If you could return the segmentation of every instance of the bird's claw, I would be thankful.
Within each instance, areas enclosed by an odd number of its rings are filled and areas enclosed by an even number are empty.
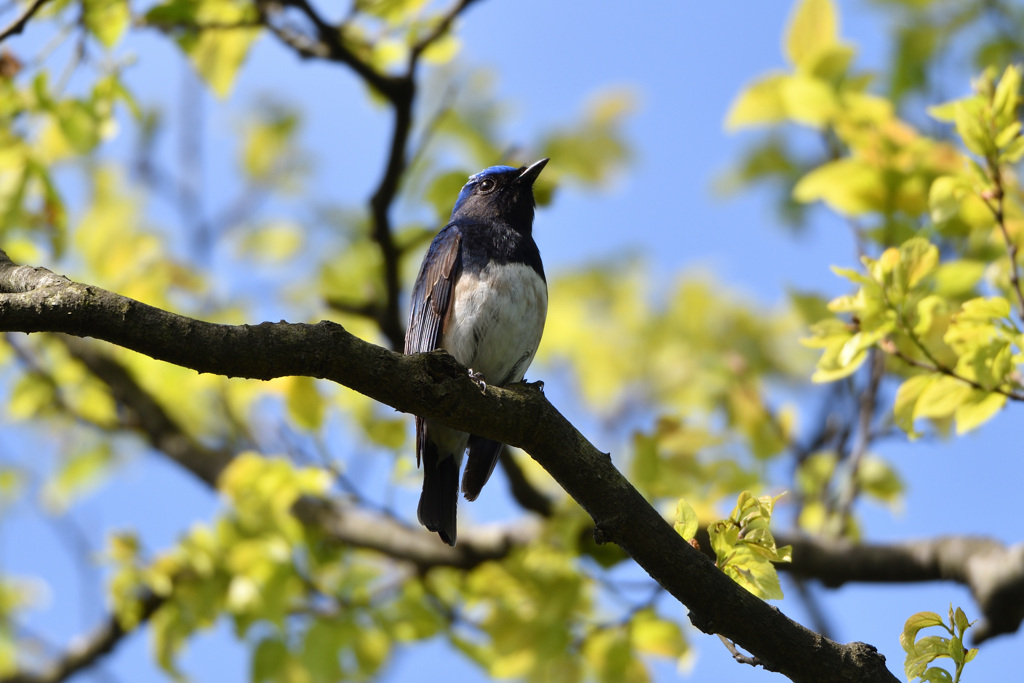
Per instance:
[[[486,393],[487,385],[484,377],[482,373],[477,372],[470,368],[468,373],[470,378],[479,388],[482,393]]]

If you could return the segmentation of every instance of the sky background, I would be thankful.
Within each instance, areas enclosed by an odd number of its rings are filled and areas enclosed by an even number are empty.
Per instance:
[[[638,107],[627,121],[626,136],[636,156],[608,187],[595,191],[560,187],[553,204],[538,212],[535,233],[549,274],[635,251],[648,259],[654,291],[671,286],[680,271],[710,274],[747,299],[770,308],[783,302],[787,288],[814,289],[831,296],[845,291],[827,265],[855,266],[855,247],[845,226],[822,210],[813,211],[810,229],[796,235],[778,226],[770,193],[758,189],[727,200],[713,192],[713,183],[738,157],[750,137],[725,133],[722,124],[730,102],[743,85],[771,68],[784,66],[779,42],[791,7],[788,2],[707,3],[681,2],[636,5],[627,13],[622,3],[484,0],[467,12],[459,28],[463,63],[492,70],[496,95],[515,106],[507,123],[510,139],[523,140],[577,116],[592,96],[611,87],[626,87],[636,94]],[[365,200],[380,174],[389,121],[365,98],[362,86],[343,68],[298,60],[266,37],[258,43],[226,104],[205,95],[204,140],[210,169],[204,180],[212,198],[228,192],[235,159],[227,141],[243,109],[267,93],[305,108],[304,143],[314,151],[316,191],[353,204]],[[1010,544],[1022,541],[1018,522],[1009,514],[1018,498],[1021,469],[1015,429],[1020,409],[1012,408],[972,435],[951,441],[907,446],[889,440],[878,449],[902,474],[909,487],[903,512],[862,504],[864,537],[879,542],[945,534],[988,534]],[[194,522],[210,518],[220,506],[215,496],[158,456],[131,461],[111,484],[77,506],[82,533],[100,547],[103,529],[134,526],[153,548],[166,547]],[[0,528],[0,562],[12,574],[42,574],[57,587],[31,615],[30,628],[53,642],[64,643],[96,622],[105,607],[87,595],[103,578],[96,572],[82,577],[69,555],[69,539],[77,535],[16,508]],[[902,672],[903,653],[897,640],[905,618],[921,609],[944,613],[951,601],[974,619],[978,613],[968,592],[953,584],[816,589],[839,641],[868,641],[885,654],[894,673]],[[162,104],[170,117],[192,77],[174,46],[161,35],[135,32],[123,47],[142,56],[127,78],[142,101]],[[192,681],[248,682],[248,654],[224,626],[194,640],[179,662]],[[382,679],[386,681],[486,681],[484,674],[438,641],[399,652]],[[717,639],[688,627],[682,608],[666,598],[661,611],[681,617],[696,654],[692,681],[771,681],[783,677],[734,663]],[[859,47],[858,68],[882,68],[889,22],[882,11],[860,2],[841,4],[842,36]],[[134,634],[94,672],[72,679],[129,682],[163,679],[151,660],[147,635]],[[1010,680],[1019,675],[1015,660],[1024,645],[1020,634],[988,642],[967,669],[966,681]],[[499,515],[506,503],[493,484],[470,513],[477,520]],[[23,434],[9,428],[0,433],[0,453],[13,453],[25,443]],[[800,603],[790,597],[779,605],[791,618],[809,623]],[[680,678],[674,663],[656,664],[657,681]],[[266,319],[297,319],[293,310],[267,309]],[[8,44],[16,50],[33,42],[32,32]],[[129,140],[112,144],[111,156],[123,151]],[[569,413],[567,417],[585,425],[586,415]],[[969,86],[952,84],[954,95]],[[961,496],[966,506],[948,502]]]

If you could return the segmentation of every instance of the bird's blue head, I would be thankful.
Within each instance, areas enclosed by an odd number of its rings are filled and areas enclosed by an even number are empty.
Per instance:
[[[506,166],[493,166],[471,176],[461,191],[453,209],[451,220],[462,219],[485,221],[502,220],[518,231],[529,232],[532,226],[535,204],[532,186],[549,159],[545,158],[530,165],[517,168]]]

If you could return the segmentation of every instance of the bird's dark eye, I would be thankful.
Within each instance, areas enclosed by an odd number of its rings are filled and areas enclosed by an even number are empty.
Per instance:
[[[490,178],[484,178],[478,185],[478,191],[482,193],[487,193],[493,191],[496,185],[494,180]]]

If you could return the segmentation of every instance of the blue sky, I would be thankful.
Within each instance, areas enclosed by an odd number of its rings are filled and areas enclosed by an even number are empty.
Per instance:
[[[636,161],[600,192],[567,188],[537,216],[536,235],[550,273],[631,251],[643,253],[651,264],[652,283],[668,287],[680,270],[710,273],[751,300],[769,307],[781,301],[790,286],[838,295],[844,288],[827,265],[855,265],[855,249],[843,225],[823,211],[814,212],[811,229],[795,236],[778,226],[769,194],[757,190],[725,201],[712,192],[713,180],[737,159],[748,137],[724,133],[722,123],[730,101],[744,84],[770,68],[783,66],[780,43],[790,3],[660,3],[626,11],[622,3],[483,0],[468,12],[460,30],[463,63],[494,70],[494,92],[515,106],[508,124],[510,137],[517,140],[573,118],[596,92],[621,85],[636,93],[639,105],[626,127]],[[299,102],[307,111],[305,141],[315,152],[317,188],[341,201],[363,201],[379,174],[387,128],[355,79],[344,69],[296,60],[268,38],[258,44],[231,98],[224,104],[205,98],[210,196],[227,193],[234,160],[224,141],[239,119],[240,108],[266,93]],[[887,442],[881,449],[908,481],[909,493],[902,513],[867,505],[862,510],[866,538],[892,541],[951,533],[990,535],[1009,543],[1021,541],[1019,527],[1008,513],[1019,494],[1020,465],[1010,447],[1017,408],[1012,408],[977,433],[953,441],[904,446]],[[79,506],[78,515],[97,541],[103,528],[138,525],[153,548],[165,546],[192,523],[211,516],[218,506],[216,498],[157,457],[132,461],[115,483]],[[968,592],[950,583],[924,586],[848,587],[835,591],[817,590],[840,641],[863,640],[885,653],[895,674],[903,669],[898,637],[904,618],[921,609],[943,612],[950,602],[978,615]],[[0,528],[0,560],[15,573],[42,573],[60,590],[33,617],[30,627],[60,643],[91,625],[103,606],[82,601],[66,546],[53,526],[21,513]],[[143,57],[128,77],[144,101],[161,102],[172,116],[186,68],[174,47],[159,35],[141,34],[126,44]],[[247,682],[249,657],[224,628],[195,640],[182,659],[182,669],[196,681]],[[486,680],[481,672],[437,642],[401,653],[386,672],[385,681]],[[882,67],[886,24],[880,11],[867,11],[865,3],[846,3],[842,7],[842,34],[859,47],[859,67]],[[718,641],[686,628],[698,654],[693,681],[769,681],[781,677],[734,663]],[[1018,634],[988,643],[967,670],[967,680],[1009,680],[1024,637]],[[135,635],[102,665],[120,681],[161,680],[148,655],[147,637]],[[808,622],[798,602],[789,598],[779,606],[797,621]],[[17,450],[23,436],[9,431],[0,438],[0,450]],[[658,681],[677,680],[674,664],[656,668]],[[685,610],[665,599],[662,609],[685,620]],[[268,319],[296,318],[284,308],[267,311]],[[486,494],[477,516],[488,517]],[[967,83],[950,85],[951,92],[967,89]]]

